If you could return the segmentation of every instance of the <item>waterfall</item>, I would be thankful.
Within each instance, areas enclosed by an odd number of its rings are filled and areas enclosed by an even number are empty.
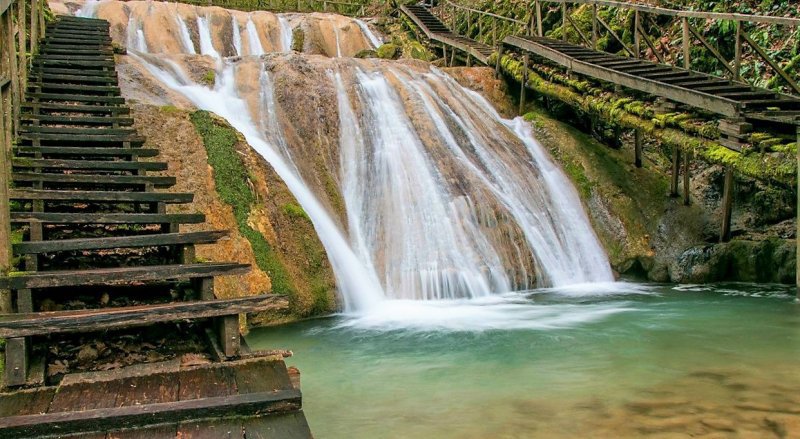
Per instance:
[[[240,30],[238,22],[234,14],[231,15],[232,25],[232,29],[233,43],[237,56],[243,55],[242,48],[242,42]]]
[[[133,14],[130,14],[128,22],[128,33],[127,48],[144,53],[148,52],[148,48],[145,37],[143,28],[139,24],[139,22]],[[129,31],[133,28],[134,32]]]
[[[374,33],[372,31],[369,27],[364,21],[359,19],[355,19],[355,23],[358,25],[362,32],[362,33],[366,38],[374,49],[379,47],[383,44],[381,39]]]
[[[194,42],[192,41],[190,33],[187,25],[183,18],[175,10],[175,18],[178,24],[179,28],[179,34],[183,48],[187,54],[192,54],[192,55],[197,53],[194,46]]]
[[[265,53],[262,45],[260,39],[259,35],[251,16],[248,16],[248,20],[246,26],[246,30],[248,38],[250,55],[260,56]]]
[[[283,15],[277,15],[280,28],[280,32],[282,51],[285,52],[291,52],[292,48],[293,30],[288,20],[288,18]]]
[[[209,21],[212,13],[197,8],[199,53],[217,58],[214,87],[195,83],[191,73],[192,56],[164,57],[149,52],[132,13],[128,37],[139,50],[130,53],[154,78],[185,97],[197,107],[216,113],[242,133],[248,142],[276,170],[311,220],[330,259],[345,311],[383,315],[398,301],[490,300],[499,294],[538,286],[557,287],[614,280],[607,258],[594,233],[573,185],[536,140],[528,123],[519,118],[507,121],[478,93],[466,89],[436,67],[423,67],[422,64],[341,58],[306,57],[301,54],[223,59],[214,47]],[[319,115],[304,122],[313,125],[307,131],[292,127],[308,100],[285,99],[292,93],[306,92],[292,87],[292,74],[317,75]],[[331,172],[341,196],[343,215],[330,211],[314,191],[320,189],[316,172]],[[328,133],[339,133],[325,140],[335,150],[331,162],[309,167],[302,146],[292,142],[318,142]],[[364,23],[341,29],[330,20],[340,57],[342,49],[339,32],[360,32],[365,42],[381,44]],[[245,26],[250,55],[263,55],[257,21],[249,16]],[[286,49],[286,39],[292,33],[287,19],[279,15],[281,48]],[[238,54],[243,55],[236,17],[231,38]],[[321,139],[297,138],[298,131],[317,132]],[[181,34],[182,46],[195,48]],[[334,166],[321,171],[316,166]]]
[[[214,58],[220,58],[220,54],[216,50],[213,45],[213,41],[209,27],[207,17],[203,16],[197,16],[197,22],[200,44],[200,53],[203,55],[208,55]]]

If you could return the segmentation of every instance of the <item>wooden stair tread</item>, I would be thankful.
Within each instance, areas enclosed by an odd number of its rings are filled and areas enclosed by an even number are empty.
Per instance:
[[[48,111],[68,113],[96,113],[119,114],[126,114],[130,113],[129,107],[119,106],[91,105],[76,105],[53,103],[38,103],[26,102],[21,105],[24,108],[37,108],[41,111]]]
[[[93,134],[84,134],[33,132],[20,132],[19,139],[28,141],[37,140],[72,142],[129,142],[136,145],[141,145],[147,140],[143,137],[135,133],[122,134],[104,133],[102,128],[87,128],[87,130],[92,130]]]
[[[30,98],[39,99],[40,101],[56,101],[79,102],[111,103],[116,104],[124,104],[126,99],[116,96],[106,96],[98,95],[80,94],[50,93],[30,92],[26,94]]]
[[[179,280],[241,274],[248,272],[250,268],[249,264],[227,263],[200,263],[196,264],[183,264],[92,269],[82,270],[65,270],[41,272],[29,272],[4,277],[0,277],[0,288],[12,289],[45,288],[100,285],[147,281]]]
[[[33,66],[69,66],[92,67],[114,67],[116,63],[112,60],[86,60],[70,59],[66,60],[60,59],[43,59],[41,56],[34,59]],[[71,44],[75,44],[75,41],[71,41]]]
[[[16,154],[31,154],[40,153],[45,156],[58,155],[100,156],[111,157],[155,157],[160,154],[160,150],[156,149],[140,148],[105,147],[81,147],[65,146],[45,147],[19,146],[14,149]]]
[[[185,224],[204,223],[205,215],[200,213],[178,214],[123,213],[63,213],[41,212],[11,212],[10,217],[12,223],[17,223],[35,221],[54,224],[167,224],[171,223],[178,224]]]
[[[12,160],[12,166],[18,168],[68,169],[77,170],[109,170],[122,171],[126,170],[130,171],[137,170],[162,171],[168,168],[167,163],[160,162],[120,161],[77,160],[43,159],[16,158]]]
[[[266,311],[288,307],[288,300],[282,296],[274,295],[263,295],[239,298],[210,300],[111,308],[8,314],[0,316],[0,337],[5,338],[45,335],[53,333],[90,332],[117,329],[127,327],[143,326],[159,323],[208,318]]]
[[[136,134],[136,130],[133,128],[101,128],[95,127],[85,128],[81,127],[77,128],[73,127],[59,127],[37,126],[25,126],[20,128],[20,133],[45,133],[68,134],[111,135]]]
[[[30,71],[29,77],[35,78],[38,74],[61,74],[83,76],[103,77],[114,78],[116,83],[117,78],[117,74],[115,70],[95,70],[87,69],[81,66],[49,66],[33,65]]]
[[[95,191],[79,191],[27,189],[9,189],[9,198],[17,200],[51,200],[74,201],[90,201],[95,202],[99,201],[112,202],[152,202],[175,203],[188,203],[192,202],[194,197],[192,193],[148,192]]]
[[[28,89],[60,90],[91,92],[99,92],[112,93],[119,95],[121,89],[117,86],[103,86],[79,84],[63,84],[59,83],[57,84],[37,81],[37,82],[28,82]]]
[[[144,176],[122,175],[98,175],[76,174],[53,174],[29,172],[14,172],[11,179],[16,182],[37,182],[60,183],[68,184],[71,183],[105,185],[143,185],[150,184],[161,188],[174,186],[177,178],[169,176]]]
[[[91,83],[116,84],[117,80],[116,76],[109,75],[105,76],[88,76],[77,74],[73,72],[65,73],[54,73],[42,73],[31,75],[29,75],[29,81],[66,81],[70,83],[82,84],[85,83]]]
[[[100,116],[95,117],[91,116],[69,116],[24,114],[21,118],[22,122],[31,123],[37,121],[43,123],[81,125],[96,125],[117,124],[123,126],[131,126],[134,122],[132,118],[118,117],[114,117],[110,116],[106,117]]]
[[[90,250],[120,248],[128,248],[193,244],[208,244],[213,243],[228,235],[228,231],[203,231],[199,232],[170,233],[138,235],[127,236],[73,239],[42,241],[29,241],[13,244],[13,250],[15,254],[34,254],[81,250]]]

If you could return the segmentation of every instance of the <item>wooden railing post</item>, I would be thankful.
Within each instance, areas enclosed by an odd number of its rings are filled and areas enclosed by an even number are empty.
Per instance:
[[[12,135],[16,135],[18,130],[20,105],[20,73],[18,69],[14,22],[13,17],[14,5],[12,4],[7,10],[4,15],[6,22],[6,41],[8,53],[8,74],[11,80],[11,118],[12,116],[11,127]]]
[[[567,41],[567,35],[566,35],[568,19],[567,16],[568,11],[566,2],[565,1],[562,5],[562,39],[563,41]]]
[[[27,46],[26,42],[27,35],[26,5],[26,0],[18,0],[18,16],[17,20],[18,26],[18,34],[19,60],[18,64],[20,75],[20,87],[23,92],[26,90],[27,84]]]
[[[688,70],[691,65],[690,53],[691,45],[691,39],[689,29],[688,18],[684,17],[682,19],[682,44],[684,63],[684,68]]]
[[[523,57],[523,69],[520,92],[519,113],[521,115],[523,115],[525,106],[526,96],[526,86],[528,73],[529,57],[527,51]]]
[[[597,4],[593,4],[592,7],[592,47],[594,50],[598,50],[598,19],[597,21],[598,15]]]
[[[797,199],[796,214],[797,216],[796,223],[796,295],[799,300],[800,298],[800,245],[797,244],[800,243],[800,117],[797,117],[795,121],[796,125],[796,145],[797,155],[796,159],[797,163]]]
[[[539,0],[535,0],[535,7],[537,26],[537,34],[539,37],[543,37],[543,26],[542,19],[541,4]]]
[[[720,241],[725,242],[730,239],[731,229],[733,194],[734,178],[732,166],[726,166],[723,191],[722,208],[722,222],[720,236]]]
[[[735,23],[736,30],[735,39],[735,45],[734,72],[734,80],[739,81],[741,78],[741,68],[742,46],[742,34],[741,30],[742,24],[738,19]]]
[[[637,9],[634,14],[634,45],[633,49],[634,53],[634,58],[640,58],[641,50],[640,44],[641,45],[639,32],[640,24],[640,15]]]
[[[11,120],[11,88],[9,77],[17,72],[11,72],[9,58],[14,56],[12,48],[8,47],[6,34],[11,32],[6,23],[5,15],[10,15],[10,11],[6,11],[6,13],[0,16],[0,201],[0,250],[0,274],[6,274],[11,269],[11,241],[10,218],[8,198],[8,185],[10,180]],[[10,290],[0,290],[0,313],[9,313],[13,312]]]

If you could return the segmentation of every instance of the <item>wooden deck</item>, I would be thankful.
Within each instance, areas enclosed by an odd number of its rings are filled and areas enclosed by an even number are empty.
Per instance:
[[[0,395],[0,438],[34,438],[57,437],[173,439],[178,438],[311,438],[310,430],[302,412],[300,391],[293,386],[284,362],[278,358],[258,358],[182,367],[179,360],[119,371],[86,373],[67,375],[58,386],[42,387]]]
[[[421,29],[428,39],[438,42],[459,50],[473,57],[485,65],[489,57],[495,50],[488,45],[455,34],[440,21],[437,17],[430,13],[426,7],[421,5],[401,5],[399,9]]]

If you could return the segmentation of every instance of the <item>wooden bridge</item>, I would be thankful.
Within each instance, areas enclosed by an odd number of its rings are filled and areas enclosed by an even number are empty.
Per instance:
[[[60,16],[54,22],[36,29],[43,37],[30,45],[39,53],[31,61],[27,77],[14,79],[19,102],[4,92],[4,139],[17,132],[10,169],[11,187],[2,203],[9,207],[14,257],[23,270],[0,276],[0,291],[9,292],[11,301],[3,306],[13,312],[0,315],[0,338],[6,339],[4,385],[9,393],[0,393],[0,438],[68,436],[145,438],[206,437],[267,437],[307,438],[311,435],[302,411],[299,384],[292,383],[281,352],[252,352],[239,333],[239,315],[288,307],[287,300],[274,294],[221,300],[215,295],[214,277],[247,273],[248,264],[196,261],[195,244],[212,244],[227,235],[227,231],[180,232],[180,225],[205,222],[203,213],[171,213],[166,206],[190,203],[194,194],[156,191],[174,186],[176,178],[148,175],[149,171],[166,171],[167,163],[139,159],[158,156],[158,150],[144,147],[145,139],[138,135],[118,85],[113,51],[106,21]],[[18,55],[5,42],[17,43],[9,27],[1,26],[3,64]],[[2,24],[12,23],[5,18],[26,4],[21,0],[5,11]],[[27,63],[13,66],[25,72]],[[126,351],[138,352],[126,361]],[[21,37],[23,53],[28,43]]]

